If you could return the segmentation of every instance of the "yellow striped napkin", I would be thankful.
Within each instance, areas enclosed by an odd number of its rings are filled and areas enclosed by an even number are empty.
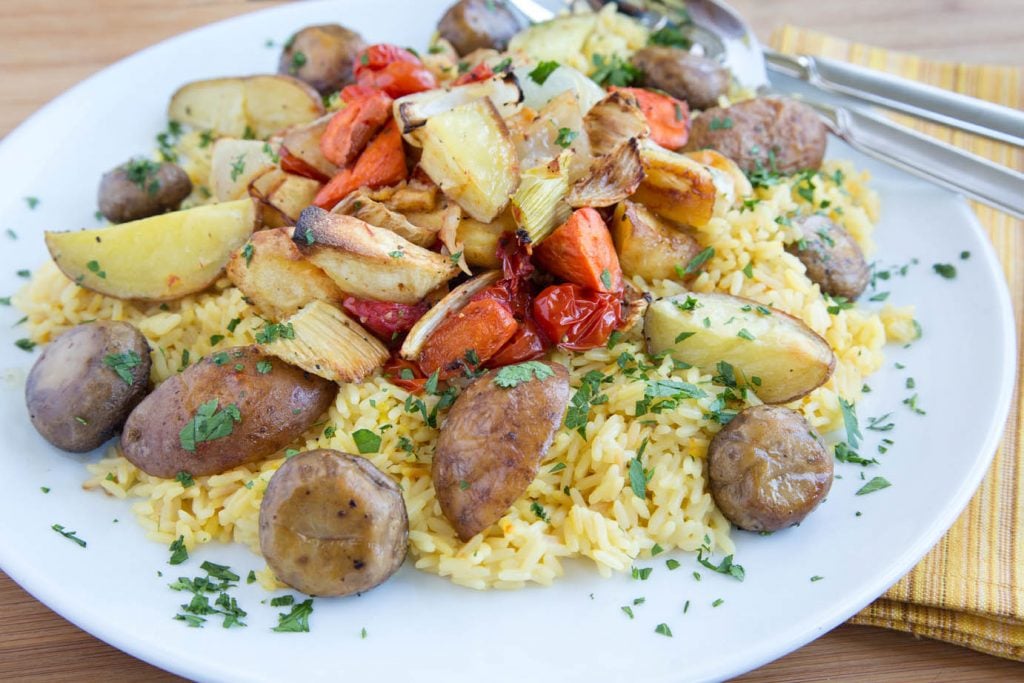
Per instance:
[[[885,627],[942,640],[1003,657],[1024,661],[1024,424],[1020,371],[1007,429],[990,470],[965,512],[933,550],[905,577],[853,619],[853,623]],[[1024,108],[1024,72],[1021,68],[931,62],[909,55],[849,42],[788,25],[775,32],[770,43],[783,52],[826,56],[878,69],[1019,109]],[[1020,333],[1024,309],[1024,223],[986,207],[974,203],[975,212],[993,242],[1009,284],[1018,332],[1018,347],[1024,348]],[[1004,165],[1024,171],[1024,150],[900,115],[898,121]]]

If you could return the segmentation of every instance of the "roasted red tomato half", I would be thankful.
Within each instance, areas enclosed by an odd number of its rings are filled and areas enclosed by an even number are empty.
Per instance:
[[[391,44],[377,44],[369,47],[360,54],[356,62],[354,73],[358,85],[380,89],[395,98],[414,93],[437,88],[437,82],[434,76],[422,63],[419,59],[408,50]]]
[[[520,322],[515,334],[485,365],[489,368],[498,368],[540,358],[553,345],[542,332],[532,317],[528,317]]]
[[[392,341],[405,334],[429,309],[429,305],[424,301],[412,305],[392,302],[384,302],[347,297],[343,303],[343,307],[378,337],[387,342]]]
[[[383,374],[392,384],[412,393],[418,393],[423,392],[427,379],[417,364],[398,357],[394,355],[383,368]]]
[[[601,346],[606,343],[612,331],[622,324],[620,294],[593,291],[574,284],[562,284],[547,287],[534,299],[532,310],[533,316],[542,332],[558,346],[571,350],[582,351]]]

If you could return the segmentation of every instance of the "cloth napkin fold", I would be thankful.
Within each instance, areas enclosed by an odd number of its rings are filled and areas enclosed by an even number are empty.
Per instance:
[[[1024,661],[1024,401],[1024,385],[1018,368],[1015,393],[1006,430],[990,470],[963,514],[930,553],[909,573],[880,598],[851,619],[852,623],[891,628],[953,643],[998,656]],[[1013,67],[932,62],[910,55],[854,43],[792,26],[784,26],[775,32],[770,43],[781,52],[820,55],[878,69],[1018,109],[1024,108],[1024,69]],[[973,208],[995,247],[1009,285],[1018,335],[1018,348],[1024,348],[1021,329],[1024,318],[1024,223],[990,208],[974,203]],[[897,121],[1011,168],[1024,170],[1024,150],[904,116],[893,115]]]

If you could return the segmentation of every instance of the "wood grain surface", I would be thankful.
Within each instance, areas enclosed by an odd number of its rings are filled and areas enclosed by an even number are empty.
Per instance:
[[[5,135],[35,110],[66,89],[105,66],[144,47],[203,24],[280,3],[249,0],[0,0],[0,135]],[[777,24],[792,23],[851,39],[915,53],[931,59],[1024,65],[1024,0],[858,0],[854,2],[828,2],[824,0],[731,0],[764,40]],[[842,681],[902,682],[1024,681],[1024,664],[1003,660],[946,644],[879,629],[844,625],[801,649],[740,679],[753,682]],[[30,596],[0,572],[0,680],[73,681],[172,681],[181,679],[128,656],[76,628]]]

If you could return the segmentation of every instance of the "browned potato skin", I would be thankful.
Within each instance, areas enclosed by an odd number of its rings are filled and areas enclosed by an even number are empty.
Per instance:
[[[691,108],[702,110],[717,106],[719,97],[727,93],[730,82],[730,75],[727,69],[712,59],[694,54],[677,47],[651,46],[642,49],[633,54],[631,62],[643,72],[641,85],[662,90],[674,97],[685,100]]]
[[[306,27],[298,32],[287,42],[279,60],[278,73],[297,77],[310,85],[323,95],[337,91],[354,81],[353,68],[358,55],[366,46],[362,37],[357,33],[336,23]],[[306,58],[300,67],[296,63],[296,56],[299,52]]]
[[[716,107],[705,111],[693,120],[687,150],[714,149],[736,162],[744,172],[752,172],[760,168],[772,170],[769,152],[774,152],[775,170],[783,174],[790,174],[807,169],[819,169],[827,143],[825,126],[815,111],[806,105],[789,99],[772,97],[747,100],[725,108]],[[727,128],[717,127],[728,120],[732,125]],[[718,122],[714,131],[711,127],[714,120]]]
[[[405,558],[408,544],[408,516],[403,498],[396,483],[362,457],[327,449],[320,449],[299,454],[287,460],[271,479],[260,506],[259,527],[261,553],[276,576],[291,587],[313,596],[343,596],[368,590],[380,584],[398,570]]]
[[[507,47],[509,41],[520,29],[520,23],[516,16],[505,4],[503,0],[459,0],[447,10],[438,24],[438,30],[440,37],[448,41],[460,55],[467,55],[475,50],[489,48],[501,51]]]
[[[260,460],[280,450],[304,432],[328,409],[338,391],[335,384],[289,365],[252,347],[226,348],[227,362],[216,364],[218,352],[167,380],[136,407],[126,421],[121,443],[124,456],[148,475],[171,479],[182,471],[198,476],[220,473],[239,465]],[[235,403],[241,414],[241,422],[235,423],[229,436],[197,444],[195,452],[186,451],[180,444],[180,431],[194,416],[200,405],[217,398],[219,409]],[[271,361],[271,372],[259,374],[257,362]]]
[[[763,405],[744,409],[712,439],[708,453],[711,492],[720,510],[735,526],[752,531],[775,531],[800,522],[816,508],[829,491],[833,480],[833,458],[806,421],[799,413],[780,406]]]
[[[805,266],[808,278],[819,285],[822,291],[831,296],[856,300],[866,288],[870,278],[870,269],[858,244],[843,228],[824,216],[814,215],[806,218],[798,226],[802,234],[801,240],[788,246],[787,250],[796,255]]]
[[[672,226],[641,205],[627,200],[616,206],[611,229],[612,236],[623,272],[628,276],[641,276],[644,280],[678,278],[676,266],[685,267],[702,249],[694,237]]]
[[[150,350],[146,339],[135,327],[126,322],[100,321],[76,326],[62,334],[45,348],[28,375],[26,386],[26,400],[32,424],[45,439],[62,450],[73,452],[87,452],[99,447],[120,429],[128,415],[149,390]],[[124,353],[134,351],[142,362],[127,370],[131,373],[132,383],[127,383],[103,361],[107,355]]]
[[[546,363],[556,374],[541,381],[532,379],[507,389],[494,384],[495,370],[484,374],[467,387],[453,405],[440,431],[432,467],[432,478],[441,509],[461,540],[467,541],[500,519],[532,482],[562,420],[569,400],[569,381],[567,369],[557,363]]]
[[[153,164],[153,171],[137,182],[130,179],[125,164],[105,173],[101,180],[98,193],[98,205],[101,213],[113,223],[123,223],[156,215],[179,209],[181,202],[192,192],[192,183],[185,171],[175,164],[167,162]]]

